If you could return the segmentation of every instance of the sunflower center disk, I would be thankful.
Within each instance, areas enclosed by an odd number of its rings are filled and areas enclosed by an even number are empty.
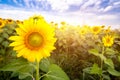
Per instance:
[[[98,28],[94,28],[94,32],[98,31]]]
[[[110,44],[110,39],[109,38],[106,40],[108,44],[109,42]]]
[[[35,33],[31,33],[28,37],[28,42],[29,46],[37,48],[41,46],[43,42],[43,37],[41,36],[42,35],[37,32],[33,32]]]
[[[0,22],[0,25],[2,25],[2,22]]]

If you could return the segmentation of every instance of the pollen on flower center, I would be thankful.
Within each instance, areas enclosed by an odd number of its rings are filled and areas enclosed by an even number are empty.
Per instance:
[[[29,34],[26,39],[26,43],[25,41],[27,47],[30,49],[34,50],[35,49],[40,49],[38,48],[42,45],[43,41],[43,38],[40,33],[36,32],[32,32],[34,33]]]

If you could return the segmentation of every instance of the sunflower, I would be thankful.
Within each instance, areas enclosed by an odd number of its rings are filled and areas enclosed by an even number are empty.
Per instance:
[[[65,25],[67,23],[63,21],[62,20],[61,25]]]
[[[110,29],[111,27],[110,25],[108,28],[103,31],[107,34],[112,30]]]
[[[50,52],[55,49],[54,44],[56,42],[56,38],[54,38],[55,33],[54,32],[54,28],[53,28],[42,18],[38,18],[42,16],[34,16],[28,19],[29,20],[25,20],[24,19],[23,24],[19,24],[19,26],[20,27],[16,28],[16,31],[18,35],[16,36],[12,36],[8,39],[15,41],[13,42],[9,45],[15,47],[13,48],[16,52],[17,50],[18,55],[17,53],[17,57],[21,57],[21,56],[25,58],[29,61],[32,62],[39,61],[43,58],[49,57],[50,56]]]
[[[81,34],[82,35],[86,34],[86,30],[82,28],[79,30],[80,35]]]
[[[6,23],[8,24],[12,24],[13,22],[13,20],[11,19],[6,19]]]
[[[0,28],[2,28],[5,24],[3,20],[1,18],[0,20]]]
[[[18,24],[22,24],[23,22],[19,20],[14,21]]]
[[[81,35],[84,35],[90,32],[90,27],[86,25],[81,26],[83,27],[78,26],[77,31],[78,29],[78,33]]]
[[[104,46],[109,47],[113,45],[114,41],[114,37],[110,35],[107,35],[102,38],[102,43],[103,41]]]
[[[94,26],[94,28],[93,26],[91,30],[92,32],[92,33],[96,35],[96,34],[100,33],[100,32],[102,28],[101,26]]]

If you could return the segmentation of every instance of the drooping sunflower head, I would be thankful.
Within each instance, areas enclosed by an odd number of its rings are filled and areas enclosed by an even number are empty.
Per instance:
[[[23,22],[19,20],[14,21],[18,24],[22,24]]]
[[[102,38],[102,43],[103,41],[104,46],[109,47],[113,45],[114,41],[114,37],[110,35],[107,35]]]
[[[11,36],[10,39],[11,40],[15,41],[9,45],[14,47],[13,49],[17,51],[18,55],[17,53],[17,57],[21,57],[21,56],[25,58],[29,61],[33,62],[37,60],[38,61],[39,61],[43,58],[45,58],[49,56],[50,56],[50,52],[55,49],[54,44],[56,42],[56,38],[54,38],[55,32],[54,33],[54,28],[53,28],[42,18],[38,18],[38,16],[35,16],[28,19],[29,20],[25,20],[24,19],[23,24],[19,24],[19,26],[20,27],[16,28],[16,33],[17,31],[18,36]],[[37,17],[37,21],[36,19]]]
[[[12,24],[13,22],[13,20],[11,19],[6,19],[6,23],[8,24]]]
[[[100,32],[102,28],[101,26],[93,26],[91,29],[92,33],[96,35],[96,34],[100,33]]]

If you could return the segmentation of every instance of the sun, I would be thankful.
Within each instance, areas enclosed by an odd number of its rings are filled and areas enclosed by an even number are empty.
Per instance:
[[[43,17],[39,16],[32,16],[34,17],[30,17],[28,20],[24,20],[23,23],[24,24],[19,24],[19,26],[20,27],[16,28],[17,36],[12,36],[8,39],[15,41],[13,42],[9,45],[14,47],[13,49],[18,53],[17,56],[17,57],[21,57],[21,56],[27,59],[28,61],[33,62],[37,60],[38,61],[39,61],[43,58],[49,57],[51,52],[51,51],[55,49],[54,44],[56,42],[56,38],[54,37],[55,35],[54,28],[49,25],[44,19]]]

